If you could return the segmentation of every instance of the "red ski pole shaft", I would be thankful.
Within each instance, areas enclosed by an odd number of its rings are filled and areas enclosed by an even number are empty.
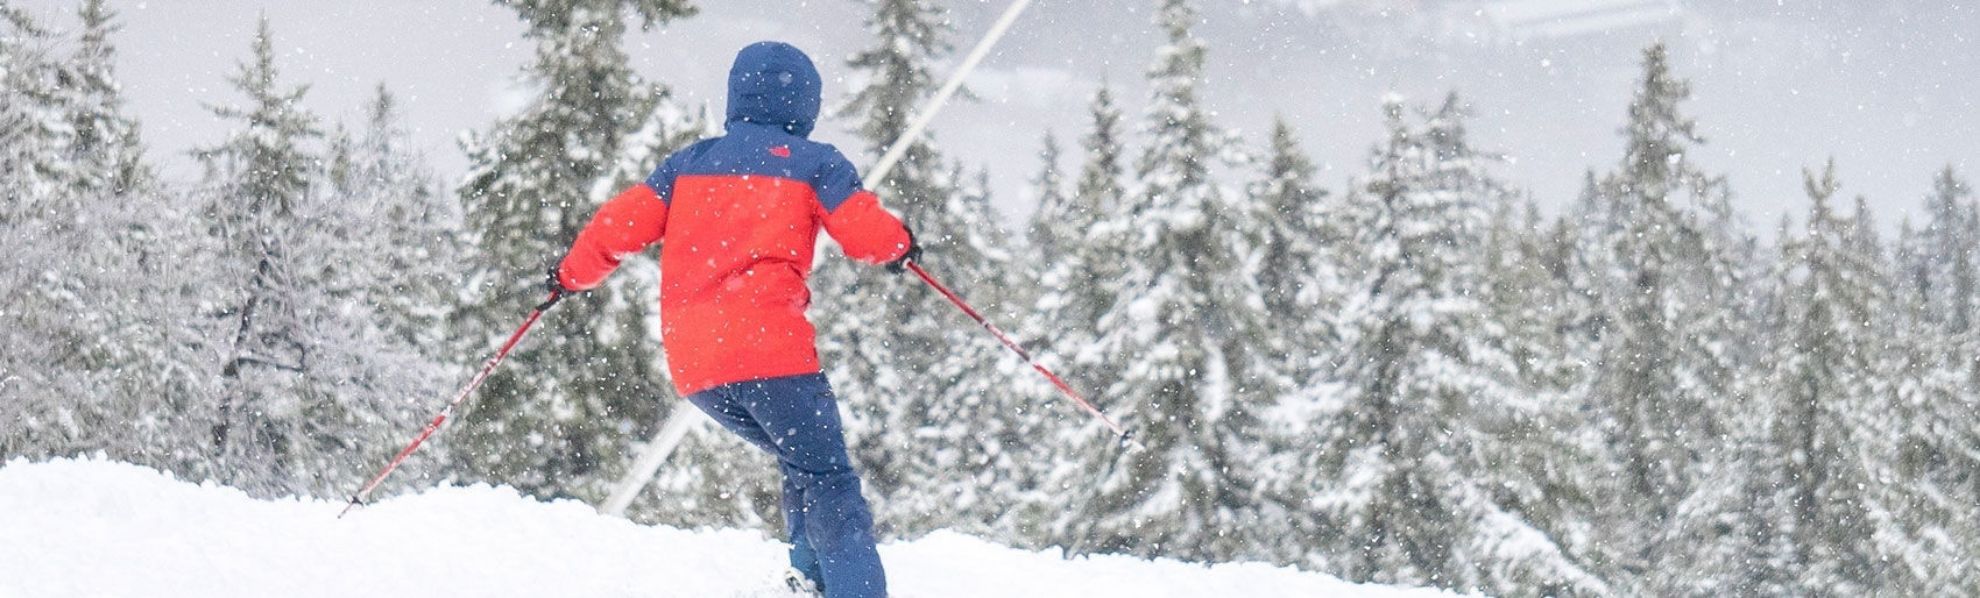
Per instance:
[[[947,299],[997,338],[1003,345],[1027,361],[1032,368],[1044,376],[1062,393],[1120,437],[1122,444],[1129,444],[1132,433],[1101,411],[1056,374],[1041,364],[1005,333],[989,321],[953,291],[936,280],[917,263],[910,260],[905,266],[924,282]]]
[[[356,507],[428,439],[435,434],[456,408],[480,385],[485,381],[540,318],[544,312],[561,299],[561,294],[554,294],[543,303],[537,306],[468,383],[458,391],[446,405],[423,429],[420,434],[401,450],[393,459],[353,496],[337,517],[340,518]]]

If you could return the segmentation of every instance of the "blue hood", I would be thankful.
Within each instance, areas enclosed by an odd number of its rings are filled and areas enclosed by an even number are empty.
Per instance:
[[[749,45],[739,52],[729,74],[727,122],[747,122],[777,126],[794,135],[805,137],[813,130],[821,105],[821,78],[811,60],[794,46],[780,42],[765,41]]]

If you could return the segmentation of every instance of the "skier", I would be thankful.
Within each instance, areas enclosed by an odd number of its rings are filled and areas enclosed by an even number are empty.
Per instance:
[[[567,256],[550,273],[549,288],[559,295],[594,289],[617,267],[622,257],[660,242],[662,333],[676,390],[717,422],[777,458],[783,477],[783,498],[793,590],[820,591],[833,598],[885,596],[884,572],[876,551],[870,512],[846,449],[835,397],[819,365],[812,326],[803,314],[809,303],[808,276],[820,227],[842,246],[847,257],[899,270],[921,253],[909,229],[862,186],[854,166],[832,146],[808,140],[821,106],[821,77],[809,58],[794,46],[778,42],[760,42],[741,49],[729,73],[726,136],[700,141],[668,157],[648,178],[603,205],[577,237]]]

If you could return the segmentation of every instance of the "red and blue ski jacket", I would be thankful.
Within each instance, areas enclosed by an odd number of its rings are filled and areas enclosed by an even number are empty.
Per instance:
[[[813,328],[804,315],[810,298],[807,286],[817,233],[823,227],[851,258],[870,263],[886,263],[904,255],[910,242],[906,228],[862,185],[854,166],[835,147],[807,140],[820,107],[820,77],[808,57],[787,43],[762,42],[743,48],[730,72],[726,136],[700,141],[668,157],[648,178],[603,205],[580,233],[559,269],[560,282],[569,290],[587,290],[600,284],[627,256],[660,242],[662,334],[675,387],[684,396],[725,384],[820,372]]]

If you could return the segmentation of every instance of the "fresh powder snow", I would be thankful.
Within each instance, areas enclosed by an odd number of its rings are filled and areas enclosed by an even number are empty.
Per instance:
[[[591,506],[576,501],[537,502],[502,486],[443,487],[379,502],[337,519],[338,502],[313,499],[256,500],[233,488],[180,481],[153,469],[97,459],[40,461],[13,460],[0,473],[0,598],[87,596],[225,596],[346,597],[353,596],[781,597],[782,544],[750,530],[693,531],[645,526],[596,514]],[[1453,595],[1442,591],[1350,584],[1325,575],[1253,563],[1205,565],[1114,556],[1062,559],[1057,552],[1027,552],[944,531],[923,538],[881,546],[895,596],[956,598],[1028,596],[1131,597],[1269,597],[1426,598]]]

